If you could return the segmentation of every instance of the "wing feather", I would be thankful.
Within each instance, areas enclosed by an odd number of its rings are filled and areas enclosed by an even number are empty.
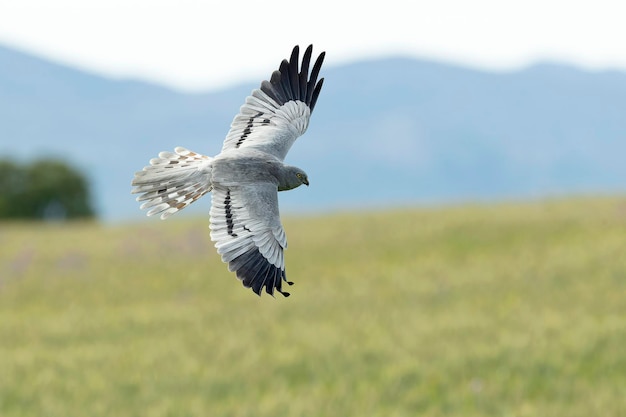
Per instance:
[[[245,287],[249,287],[259,296],[264,287],[268,294],[273,294],[275,289],[287,297],[289,293],[282,291],[282,280],[286,281],[284,258],[283,252],[287,245],[285,232],[280,222],[278,209],[277,188],[275,184],[268,182],[248,185],[226,187],[216,184],[212,191],[212,203],[210,218],[211,239],[215,242],[215,246],[223,261],[227,263],[229,270],[235,272]]]
[[[301,100],[300,96],[299,79],[298,67],[299,65],[299,46],[296,45],[293,49],[289,62],[289,78],[290,86],[292,97],[296,100]]]
[[[315,105],[316,100],[323,83],[323,78],[316,84],[315,80],[316,80],[319,74],[325,56],[325,52],[322,52],[318,57],[311,72],[311,75],[307,87],[307,96],[306,101],[310,106],[312,111]]]
[[[252,91],[231,124],[231,128],[223,144],[222,152],[229,150],[250,147],[256,148],[273,155],[283,160],[295,140],[305,132],[308,127],[309,120],[323,83],[323,78],[318,81],[319,74],[325,54],[323,51],[317,58],[310,74],[308,73],[312,54],[312,46],[308,47],[303,55],[301,67],[299,69],[299,47],[295,46],[289,60],[283,60],[278,69],[272,73],[269,81],[262,81],[260,88]]]
[[[306,102],[308,82],[307,78],[308,78],[309,65],[312,53],[312,45],[309,45],[305,51],[302,61],[301,70],[299,76],[299,90],[300,99]]]

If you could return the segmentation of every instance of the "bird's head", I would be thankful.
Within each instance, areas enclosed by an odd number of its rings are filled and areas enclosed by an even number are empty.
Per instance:
[[[279,179],[279,185],[278,190],[281,191],[290,190],[298,187],[303,184],[309,185],[308,177],[306,173],[302,170],[296,167],[286,165]]]
[[[307,186],[309,186],[308,176],[307,175],[303,170],[297,169],[296,173],[295,171],[295,176],[300,183],[299,185],[303,184]]]

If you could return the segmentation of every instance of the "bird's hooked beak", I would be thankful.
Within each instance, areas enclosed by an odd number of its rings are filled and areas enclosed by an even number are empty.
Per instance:
[[[309,184],[308,178],[304,178],[302,181],[302,183],[306,185],[308,188]]]

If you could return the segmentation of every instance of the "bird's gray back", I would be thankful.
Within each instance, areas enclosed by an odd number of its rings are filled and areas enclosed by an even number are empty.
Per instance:
[[[242,149],[235,152],[228,151],[218,154],[213,161],[212,182],[226,187],[246,184],[263,183],[273,183],[278,185],[278,172],[285,166],[279,159],[272,155],[253,149]]]

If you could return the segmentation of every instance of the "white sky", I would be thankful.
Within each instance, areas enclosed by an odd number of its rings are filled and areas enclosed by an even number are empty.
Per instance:
[[[189,90],[219,88],[239,82],[266,78],[283,57],[287,57],[293,45],[313,43],[316,51],[327,50],[327,66],[367,57],[402,54],[483,68],[504,69],[519,67],[540,60],[562,61],[593,69],[613,68],[626,70],[626,0],[528,0],[522,1],[490,0],[368,1],[314,0],[228,0],[212,1],[190,0],[0,0],[0,43],[110,76],[142,78]]]

